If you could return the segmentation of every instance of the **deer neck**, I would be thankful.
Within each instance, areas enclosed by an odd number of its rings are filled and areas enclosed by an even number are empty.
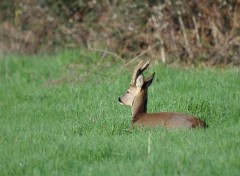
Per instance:
[[[139,114],[146,113],[147,111],[147,90],[141,90],[136,96],[134,99],[132,107],[132,113],[133,121],[136,121],[138,117]]]

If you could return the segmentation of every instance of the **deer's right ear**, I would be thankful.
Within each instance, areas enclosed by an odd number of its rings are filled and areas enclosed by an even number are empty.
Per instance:
[[[141,88],[142,87],[144,83],[144,79],[142,74],[138,76],[136,80],[136,87]]]
[[[148,88],[151,84],[154,78],[155,74],[155,71],[153,74],[148,77],[145,81],[143,86],[144,88]]]

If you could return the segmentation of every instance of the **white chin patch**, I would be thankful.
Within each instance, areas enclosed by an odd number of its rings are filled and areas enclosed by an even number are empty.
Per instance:
[[[124,105],[122,102],[119,102],[119,104]]]

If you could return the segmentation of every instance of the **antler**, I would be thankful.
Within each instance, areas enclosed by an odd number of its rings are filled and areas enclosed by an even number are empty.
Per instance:
[[[137,77],[141,74],[147,69],[149,65],[149,61],[146,62],[146,63],[142,60],[135,68],[133,72],[132,77],[130,84],[131,85],[135,85]]]

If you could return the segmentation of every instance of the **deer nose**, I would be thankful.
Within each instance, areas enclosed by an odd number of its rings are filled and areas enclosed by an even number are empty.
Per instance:
[[[119,96],[118,101],[122,106],[123,104],[123,103],[120,97]]]
[[[119,96],[118,100],[121,104],[122,103],[121,98]]]

